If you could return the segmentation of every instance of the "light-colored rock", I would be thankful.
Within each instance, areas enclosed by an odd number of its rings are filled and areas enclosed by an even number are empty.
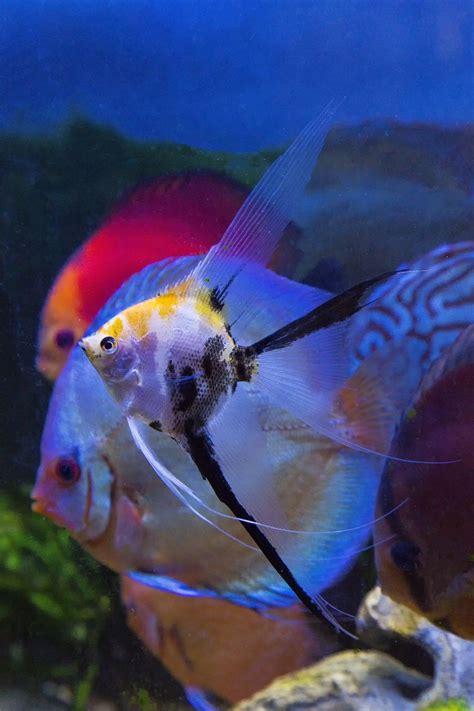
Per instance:
[[[334,655],[305,670],[280,678],[263,691],[235,707],[235,711],[300,711],[312,709],[321,711],[420,711],[434,702],[446,699],[463,699],[467,708],[474,707],[474,644],[441,630],[409,610],[395,603],[381,593],[380,588],[374,588],[366,598],[359,612],[357,623],[360,640],[376,649],[372,651],[348,651]],[[432,677],[405,665],[393,657],[391,653],[403,659],[416,659],[416,648],[420,649],[420,658],[431,659],[434,672]]]
[[[439,629],[424,618],[417,615],[403,606],[396,604],[377,587],[368,594],[359,612],[358,619],[358,628],[361,639],[371,646],[381,649],[394,648],[401,639],[420,647],[432,658],[434,666],[434,675],[433,682],[420,700],[421,707],[439,699],[452,698],[464,698],[474,709],[474,643]]]
[[[403,665],[386,654],[377,652],[358,652],[348,651],[330,657],[308,669],[280,679],[248,701],[238,705],[235,711],[282,711],[288,709],[292,711],[306,711],[313,709],[321,711],[412,711],[413,703],[410,699],[418,696],[429,687],[430,679],[417,672],[406,669]]]

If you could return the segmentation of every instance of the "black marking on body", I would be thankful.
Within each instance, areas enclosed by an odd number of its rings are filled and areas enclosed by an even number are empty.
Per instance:
[[[191,418],[185,422],[184,433],[185,439],[184,444],[189,453],[204,479],[209,482],[220,501],[226,505],[236,517],[242,519],[241,523],[245,529],[258,546],[269,562],[307,608],[334,631],[332,624],[325,617],[316,603],[306,591],[301,587],[284,561],[259,527],[254,519],[239,501],[225,477],[215,456],[214,447],[209,435],[204,429],[196,430],[196,424]]]
[[[162,425],[160,421],[159,420],[155,420],[155,421],[149,423],[149,426],[153,429],[159,432],[162,432]]]
[[[205,378],[209,379],[212,377],[213,369],[213,361],[209,353],[205,353],[205,354],[202,359],[202,365],[204,376]]]
[[[287,347],[297,340],[319,330],[327,328],[335,324],[346,320],[365,306],[360,302],[368,290],[377,284],[398,273],[403,273],[402,269],[398,272],[388,272],[368,280],[364,281],[339,295],[332,298],[317,307],[305,315],[293,321],[245,349],[249,355],[257,356],[265,352]]]
[[[219,313],[223,311],[225,305],[225,301],[230,287],[236,277],[242,270],[240,270],[232,275],[226,284],[222,287],[216,286],[211,289],[209,297],[211,307],[215,312]]]
[[[170,360],[165,376],[167,384],[172,408],[173,418],[171,431],[176,434],[182,434],[185,420],[191,418],[202,428],[213,413],[221,396],[231,390],[233,373],[224,355],[225,345],[224,338],[219,334],[209,337],[204,346],[203,353],[191,352],[183,356],[176,362]]]
[[[210,304],[212,309],[218,313],[222,311],[224,307],[224,302],[222,293],[218,287],[214,287],[210,293]]]
[[[247,348],[236,346],[232,351],[230,355],[230,363],[234,373],[234,381],[233,389],[235,389],[237,382],[250,382],[256,370],[256,358],[253,353],[248,351]]]

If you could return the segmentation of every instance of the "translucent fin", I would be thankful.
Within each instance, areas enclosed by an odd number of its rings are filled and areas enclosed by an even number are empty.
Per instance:
[[[226,478],[237,498],[256,522],[262,522],[272,527],[266,531],[267,538],[275,545],[283,546],[286,539],[281,532],[288,525],[279,501],[275,487],[273,459],[269,454],[265,436],[260,426],[258,411],[258,402],[247,387],[239,387],[217,414],[208,424],[208,432],[219,463],[225,473]]]
[[[236,280],[230,285],[226,298],[223,316],[228,324],[234,338],[239,345],[249,345],[266,336],[268,333],[283,327],[288,323],[304,315],[330,299],[332,295],[325,291],[304,285],[280,276],[259,266],[249,264]]]
[[[130,417],[129,424],[132,436],[137,446],[145,457],[152,468],[169,489],[196,515],[204,521],[241,545],[257,550],[256,546],[249,546],[244,542],[233,537],[229,532],[222,529],[211,520],[202,514],[201,509],[205,510],[214,517],[232,520],[236,519],[241,522],[252,523],[254,519],[246,519],[218,510],[199,497],[195,490],[179,480],[160,460],[155,448],[156,442],[148,442],[149,427],[145,425],[139,420]],[[376,523],[391,515],[408,501],[404,500],[385,514],[345,528],[321,528],[315,529],[291,528],[282,524],[276,525],[267,522],[275,518],[274,511],[280,510],[280,519],[284,517],[278,501],[273,496],[274,510],[270,509],[270,519],[257,518],[255,522],[263,529],[270,529],[277,533],[308,536],[323,536],[336,535],[365,530],[367,536]],[[269,456],[272,461],[271,468],[275,468],[274,458],[270,451]],[[313,560],[328,560],[328,558],[313,558]],[[274,482],[267,481],[272,486]],[[152,434],[156,439],[156,433]],[[262,512],[262,516],[268,516]],[[341,555],[334,558],[339,559]],[[268,441],[265,446],[268,448]]]
[[[282,348],[263,352],[258,361],[258,370],[252,382],[275,404],[282,402],[289,413],[317,431],[344,445],[372,454],[388,456],[394,430],[406,405],[418,385],[419,373],[419,361],[422,344],[407,339],[398,344],[390,344],[365,360],[357,371],[349,378],[350,365],[345,341],[346,327],[343,323],[330,328],[325,329]]]
[[[236,259],[242,264],[255,263],[265,266],[269,262],[286,226],[290,221],[296,205],[309,181],[317,159],[324,144],[327,131],[337,107],[334,103],[330,103],[315,120],[308,124],[283,155],[274,162],[246,200],[227,229],[219,243],[211,249],[194,271],[193,276],[197,283],[202,286],[209,284],[220,289],[225,289],[227,284],[239,274],[233,263]]]
[[[291,527],[283,527],[276,531],[265,531],[266,537],[298,581],[313,597],[332,584],[343,574],[367,541],[374,512],[381,460],[348,450],[329,449],[329,457],[319,458],[320,440],[307,440],[307,434],[294,440],[294,430],[265,432],[261,427],[257,437],[247,436],[244,424],[250,424],[252,433],[258,429],[255,411],[257,401],[246,384],[239,384],[235,396],[210,424],[210,433],[216,436],[215,451],[222,450],[219,459],[249,510],[243,509],[236,514],[250,522],[252,513],[280,525],[281,510],[292,513]],[[245,573],[214,592],[223,599],[257,610],[262,614],[267,607],[292,604],[295,595],[283,580],[278,585],[278,578],[269,574],[269,568],[263,567],[253,571],[248,579]],[[149,452],[143,438],[137,436],[137,443],[168,486],[193,513],[216,528],[215,522],[201,514],[202,505],[206,505],[194,492],[164,467],[153,452]],[[310,534],[316,521],[320,527],[315,537],[295,535],[295,522]],[[163,578],[139,577],[144,584],[163,586]],[[318,604],[333,624],[339,625],[321,599]],[[302,502],[304,514],[294,513],[294,502]],[[138,432],[132,420],[130,430]],[[243,460],[241,453],[247,450],[249,454]],[[146,433],[147,429],[141,422],[140,429]],[[268,501],[274,501],[273,506],[268,509]],[[259,483],[259,471],[264,473]],[[131,573],[140,576],[150,574]]]
[[[193,513],[199,518],[238,544],[256,551],[256,548],[235,537],[229,532],[219,526],[199,511],[193,503],[203,506],[217,515],[221,513],[207,506],[203,502],[192,489],[182,482],[161,462],[159,457],[147,441],[146,433],[150,429],[136,418],[129,417],[128,422],[131,434],[136,445],[157,475],[176,497]]]

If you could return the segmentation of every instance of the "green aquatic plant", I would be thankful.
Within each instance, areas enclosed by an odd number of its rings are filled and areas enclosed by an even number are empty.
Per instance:
[[[35,679],[48,678],[55,681],[73,681],[79,703],[76,708],[83,708],[97,665],[97,643],[110,609],[110,580],[101,567],[72,541],[67,533],[31,511],[28,497],[21,492],[16,494],[0,492],[0,625],[3,643],[0,652],[0,679]]]

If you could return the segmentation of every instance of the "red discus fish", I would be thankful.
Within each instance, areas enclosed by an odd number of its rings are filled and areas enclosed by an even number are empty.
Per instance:
[[[54,380],[61,370],[72,347],[83,334],[101,307],[127,278],[147,265],[164,258],[204,253],[219,240],[247,195],[247,188],[236,181],[221,174],[209,172],[192,172],[158,179],[133,191],[117,205],[102,225],[67,262],[56,279],[48,295],[41,317],[36,365],[39,371],[49,379]]]
[[[379,518],[375,528],[375,549],[377,569],[384,593],[420,613],[434,622],[467,639],[474,639],[474,326],[469,326],[434,364],[422,381],[419,391],[404,416],[392,446],[392,454],[397,457],[439,463],[419,464],[391,460],[387,462],[381,484],[379,496],[379,515],[388,514],[386,518]]]

